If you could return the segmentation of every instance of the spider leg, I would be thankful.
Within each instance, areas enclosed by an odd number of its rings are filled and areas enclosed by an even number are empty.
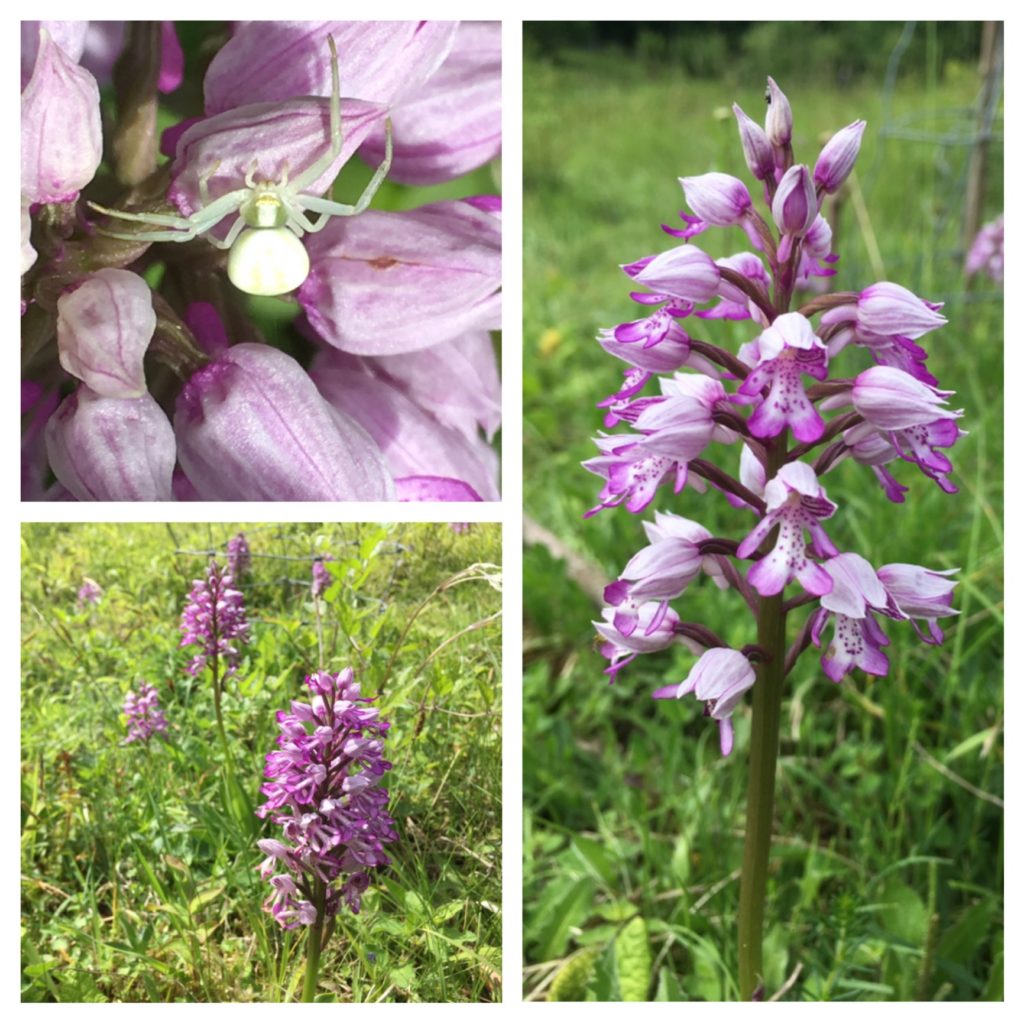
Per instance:
[[[326,171],[341,152],[343,138],[340,114],[340,85],[338,65],[338,57],[335,43],[332,35],[328,35],[328,44],[331,52],[332,92],[330,106],[330,129],[331,141],[327,150],[315,161],[293,179],[290,188],[297,193],[310,185]]]
[[[90,202],[89,206],[109,216],[138,223],[156,225],[170,230],[149,232],[119,233],[100,228],[102,234],[137,241],[187,241],[207,231],[243,203],[246,197],[250,194],[248,189],[239,189],[225,194],[186,218],[179,215],[152,213],[134,213],[109,209]]]
[[[207,236],[206,240],[215,247],[222,250],[227,250],[231,248],[246,224],[245,218],[239,215],[234,222],[223,240],[218,239],[212,235]]]
[[[208,182],[216,173],[222,161],[216,160],[206,171],[199,175],[198,183],[201,201],[204,208],[212,204],[209,194]]]
[[[369,205],[390,168],[392,156],[392,135],[390,118],[386,122],[386,134],[385,157],[357,201],[354,205],[338,203],[325,198],[305,195],[296,195],[288,202],[289,214],[301,223],[306,231],[315,232],[321,230],[331,216],[353,216],[363,212]],[[303,209],[322,214],[316,223],[303,223],[304,218],[300,219]]]

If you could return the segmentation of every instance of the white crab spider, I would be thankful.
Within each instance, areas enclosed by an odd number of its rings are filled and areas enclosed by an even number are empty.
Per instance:
[[[239,215],[223,240],[207,234],[207,241],[221,249],[229,249],[228,277],[237,288],[252,295],[277,296],[294,290],[307,278],[310,269],[309,256],[300,240],[306,232],[319,232],[333,216],[356,216],[368,207],[390,168],[392,153],[391,119],[386,120],[385,157],[354,206],[301,192],[320,177],[340,154],[342,145],[338,59],[334,38],[327,36],[331,54],[332,90],[330,109],[331,143],[325,152],[290,182],[286,168],[279,182],[258,182],[254,180],[255,162],[245,177],[245,188],[235,189],[210,202],[207,183],[218,167],[212,166],[198,181],[203,206],[188,217],[172,214],[124,212],[89,203],[91,208],[115,218],[159,226],[165,230],[122,233],[101,229],[104,235],[136,241],[185,242],[205,233],[237,210]],[[307,212],[320,214],[316,222],[305,216]]]

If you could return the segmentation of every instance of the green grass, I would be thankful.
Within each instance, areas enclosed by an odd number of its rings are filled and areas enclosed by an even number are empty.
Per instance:
[[[178,649],[178,618],[192,579],[205,565],[204,549],[223,547],[236,525],[29,524],[23,530],[22,839],[22,998],[26,1001],[292,1001],[301,993],[304,952],[301,932],[284,933],[261,906],[269,890],[255,872],[262,857],[254,842],[276,830],[256,817],[264,758],[277,736],[275,713],[304,692],[303,677],[318,666],[316,618],[308,590],[311,554],[334,553],[323,627],[327,669],[353,666],[366,694],[380,693],[381,715],[392,723],[386,756],[395,765],[386,778],[399,840],[388,848],[394,863],[377,874],[358,917],[344,911],[321,963],[319,999],[331,1001],[487,1001],[501,998],[500,784],[500,594],[494,569],[473,571],[433,594],[437,587],[476,563],[500,563],[500,528],[482,524],[458,536],[445,525],[246,526],[255,565],[243,588],[254,629],[235,681],[227,684],[223,708],[234,770],[226,766],[217,734],[209,675],[187,676],[188,651]],[[141,678],[156,684],[171,728],[166,742],[124,746],[123,696]],[[75,596],[83,574],[101,583],[105,596],[95,609],[76,611]]]
[[[906,140],[880,131],[904,118],[929,131],[969,132],[948,113],[972,104],[978,81],[965,70],[940,81],[898,85],[889,108],[876,85],[791,87],[797,160],[813,162],[823,134],[862,116],[869,121],[854,188],[833,222],[840,261],[834,289],[857,289],[886,278],[945,303],[950,325],[923,340],[941,386],[955,389],[969,435],[952,452],[960,494],[946,497],[911,465],[894,468],[911,490],[903,507],[888,504],[868,469],[844,463],[824,483],[839,509],[828,530],[841,549],[861,552],[877,566],[894,560],[961,569],[955,602],[961,611],[941,649],[923,647],[907,624],[889,623],[891,674],[877,680],[857,673],[837,688],[824,677],[812,648],[787,681],[768,898],[765,962],[769,996],[799,967],[786,999],[1000,999],[1002,995],[1002,303],[992,285],[966,289],[958,238],[966,147]],[[639,659],[608,688],[589,622],[599,610],[549,549],[535,544],[525,550],[524,830],[525,990],[529,998],[736,999],[736,920],[745,800],[748,711],[738,714],[736,752],[722,760],[715,730],[691,702],[654,705],[651,690],[684,677],[695,659],[683,650]],[[595,453],[589,439],[602,424],[594,403],[617,388],[621,367],[592,341],[597,330],[638,316],[618,265],[673,245],[658,228],[684,206],[677,178],[717,169],[747,178],[729,105],[736,101],[753,117],[762,110],[762,81],[691,81],[671,70],[597,52],[529,62],[524,73],[524,448],[526,513],[611,579],[644,542],[639,519],[617,509],[583,522],[600,484],[578,464]],[[705,622],[733,644],[753,642],[753,625],[735,594],[717,592],[705,579],[674,603],[682,618]],[[653,505],[697,519],[715,533],[741,538],[749,523],[716,495],[661,490]],[[734,347],[751,336],[750,325],[710,322],[699,336]],[[747,248],[740,232],[711,231],[699,243],[717,256]],[[1001,210],[1001,148],[993,150],[986,220]],[[851,350],[836,362],[844,374],[868,365]],[[732,467],[737,454],[718,446],[713,455]]]

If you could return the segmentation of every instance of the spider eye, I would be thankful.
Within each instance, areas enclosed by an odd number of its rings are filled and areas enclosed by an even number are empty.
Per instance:
[[[251,295],[272,296],[281,295],[294,290],[304,282],[310,270],[309,257],[303,244],[293,232],[286,228],[270,228],[247,229],[242,232],[232,247],[228,258],[228,277],[238,289]]]

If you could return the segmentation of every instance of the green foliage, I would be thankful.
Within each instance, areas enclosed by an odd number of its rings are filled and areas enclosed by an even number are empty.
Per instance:
[[[974,102],[977,78],[950,73],[927,89],[901,81],[891,102],[865,83],[835,90],[812,53],[796,87],[778,75],[794,109],[796,159],[812,162],[825,133],[863,116],[869,123],[851,194],[829,213],[841,259],[835,289],[860,289],[877,280],[895,280],[945,305],[949,326],[922,340],[941,386],[955,389],[969,435],[952,452],[960,494],[945,496],[910,465],[894,469],[911,490],[903,507],[887,502],[867,469],[846,463],[828,475],[827,490],[840,507],[828,530],[841,549],[860,551],[876,565],[899,561],[960,568],[957,607],[942,648],[923,646],[906,624],[889,623],[891,670],[884,680],[856,675],[837,687],[824,678],[812,648],[787,681],[768,898],[764,980],[770,997],[800,968],[784,999],[998,1000],[1002,995],[1002,575],[1003,357],[1001,296],[984,285],[965,287],[959,235],[968,147],[898,137],[884,130],[916,118],[937,126]],[[612,924],[606,910],[628,906],[647,929],[653,957],[648,990],[657,1001],[735,999],[736,922],[746,780],[747,710],[736,716],[736,751],[725,761],[695,702],[651,702],[652,690],[683,678],[695,660],[683,649],[638,659],[608,687],[590,623],[600,611],[559,552],[534,543],[524,554],[524,929],[527,993],[553,997],[562,969],[584,974],[572,991],[620,998],[609,978],[621,923]],[[719,170],[747,178],[729,102],[757,117],[766,67],[737,85],[695,81],[672,69],[595,50],[578,61],[529,60],[524,74],[524,445],[526,513],[608,581],[644,542],[639,519],[619,510],[584,521],[600,483],[578,465],[595,452],[589,439],[601,425],[594,403],[618,387],[620,371],[592,340],[598,330],[637,316],[618,264],[671,247],[657,227],[683,206],[677,176]],[[701,580],[674,604],[684,619],[705,622],[736,645],[755,640],[742,602]],[[740,536],[746,520],[717,496],[661,491],[654,505],[697,519],[718,535]],[[750,337],[750,325],[711,321],[702,336],[734,347]],[[1001,150],[992,147],[985,219],[1002,209]],[[716,257],[748,247],[742,233],[714,231],[700,239]],[[864,368],[853,351],[840,357],[852,373]]]
[[[731,22],[534,22],[524,25],[525,52],[571,65],[596,64],[616,59],[657,71],[670,67],[696,78],[728,78],[737,81],[770,73],[778,79],[809,81],[828,76],[829,84],[848,85],[852,80],[867,76],[882,78],[895,46],[905,46],[901,65],[907,72],[921,77],[936,63],[941,74],[975,62],[980,44],[981,22],[947,22],[918,25],[900,22],[812,21]]]
[[[303,933],[284,933],[261,907],[269,889],[255,871],[262,857],[254,842],[275,829],[256,817],[264,760],[277,735],[275,712],[303,694],[303,677],[318,665],[317,615],[309,590],[312,555],[332,553],[331,583],[323,602],[324,666],[335,672],[349,664],[392,725],[388,740],[390,807],[399,835],[390,867],[378,873],[359,915],[340,914],[320,966],[321,1001],[472,1001],[500,999],[501,962],[500,709],[500,529],[481,524],[460,535],[441,525],[218,525],[31,524],[23,532],[22,847],[22,998],[26,1001],[291,1001],[300,994],[304,964]],[[253,627],[251,644],[223,696],[229,759],[218,742],[209,674],[186,675],[189,653],[178,649],[178,618],[192,579],[237,530],[244,528],[254,555],[252,572],[240,581]],[[146,746],[124,744],[123,696],[141,678],[157,685],[171,730]],[[79,611],[74,598],[84,574],[105,588],[101,604]]]

